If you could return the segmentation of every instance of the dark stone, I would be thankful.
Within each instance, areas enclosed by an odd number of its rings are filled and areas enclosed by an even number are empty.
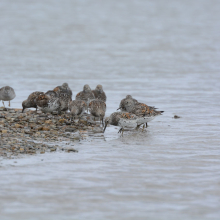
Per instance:
[[[70,127],[68,128],[67,129],[66,127],[65,132],[74,132],[78,129]]]

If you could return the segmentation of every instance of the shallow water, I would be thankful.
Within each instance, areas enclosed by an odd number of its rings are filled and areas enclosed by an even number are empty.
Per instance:
[[[73,91],[73,95],[82,90],[83,85],[87,83],[93,88],[98,84],[102,84],[107,95],[107,116],[117,109],[121,99],[130,94],[140,101],[157,107],[165,111],[163,115],[155,118],[144,132],[125,132],[123,139],[117,132],[118,128],[112,126],[107,128],[106,133],[88,137],[74,146],[80,153],[66,153],[60,152],[24,157],[20,159],[4,160],[0,159],[0,207],[1,219],[149,219],[220,219],[220,170],[219,129],[220,125],[219,104],[220,90],[219,44],[220,29],[219,16],[220,2],[203,0],[187,1],[115,1],[40,1],[11,1],[1,0],[0,5],[0,43],[1,58],[0,63],[0,86],[10,85],[15,89],[17,96],[12,102],[12,107],[21,108],[21,102],[33,91],[46,91],[67,81]],[[180,115],[180,119],[173,119],[174,114]]]

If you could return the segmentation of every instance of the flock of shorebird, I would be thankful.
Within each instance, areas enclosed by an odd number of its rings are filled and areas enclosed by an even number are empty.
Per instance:
[[[46,93],[37,91],[30,94],[26,100],[22,102],[22,113],[27,108],[36,108],[36,112],[38,108],[45,113],[51,113],[56,111],[60,114],[69,110],[73,121],[73,119],[82,117],[85,111],[89,111],[92,116],[99,118],[102,125],[104,127],[103,131],[104,133],[108,124],[121,127],[119,131],[123,135],[124,128],[128,129],[133,128],[139,129],[140,126],[147,127],[147,123],[152,120],[157,116],[162,114],[164,111],[157,111],[155,107],[149,106],[143,103],[138,102],[135,98],[134,100],[131,95],[127,95],[126,98],[122,99],[118,109],[121,112],[113,112],[110,116],[105,118],[105,124],[104,120],[106,109],[106,95],[103,89],[102,85],[97,85],[96,89],[92,91],[89,85],[84,85],[83,90],[76,95],[75,100],[72,100],[72,91],[69,87],[67,83],[63,83],[62,86],[58,86],[52,90],[47,91]],[[15,94],[14,89],[8,86],[0,88],[0,100],[2,100],[4,106],[4,101],[9,101],[9,107],[10,105],[10,101],[15,98]]]

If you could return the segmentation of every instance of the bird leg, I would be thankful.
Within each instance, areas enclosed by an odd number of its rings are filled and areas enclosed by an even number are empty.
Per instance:
[[[140,127],[140,125],[137,125],[136,129],[137,131]]]
[[[148,124],[146,122],[146,127],[148,127]]]
[[[10,100],[9,102],[9,108],[10,106]]]
[[[104,127],[103,120],[103,118],[99,117],[100,122],[100,126],[101,124],[103,128]]]
[[[117,132],[119,133],[123,134],[121,136],[123,137],[124,128],[122,128]]]
[[[121,136],[123,137],[124,128],[122,128],[122,135]]]
[[[5,108],[4,102],[3,100],[2,102]]]
[[[119,128],[121,129],[117,132],[120,133],[122,132],[122,128]]]
[[[143,133],[145,126],[145,125],[144,123],[142,130]]]

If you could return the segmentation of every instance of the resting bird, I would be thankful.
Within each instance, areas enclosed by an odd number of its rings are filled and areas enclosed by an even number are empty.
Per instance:
[[[127,95],[126,98],[122,99],[120,103],[119,108],[116,110],[120,110],[119,109],[123,112],[126,112],[125,103],[127,100],[132,100],[136,103],[139,102],[135,99],[132,99],[134,98],[130,95]]]
[[[58,86],[53,90],[57,95],[58,99],[59,98],[61,105],[61,106],[60,110],[63,111],[67,111],[69,106],[69,104],[72,100],[72,91],[69,87],[67,83],[63,83],[62,86]]]
[[[104,127],[103,119],[104,119],[105,114],[106,110],[106,106],[105,102],[104,102],[100,100],[94,100],[90,102],[89,105],[89,110],[92,116],[97,117],[99,117],[100,121],[101,122],[103,127]]]
[[[59,100],[61,104],[60,111],[62,111],[66,112],[68,110],[69,104],[72,100],[71,100],[70,96],[66,93],[62,93],[62,91],[59,96]]]
[[[85,102],[81,100],[73,100],[75,101],[71,101],[69,105],[69,107],[70,113],[72,117],[72,121],[73,119],[73,118],[77,117],[75,116],[81,117],[85,111],[85,110],[87,106]]]
[[[78,100],[82,100],[86,102],[87,106],[87,109],[90,102],[91,101],[95,99],[95,98],[94,94],[93,94],[91,89],[87,83],[85,86],[84,84],[83,90],[84,91],[82,91],[77,94],[75,99]]]
[[[51,98],[56,98],[54,97],[58,98],[58,97],[57,93],[52,90],[48,90],[45,94],[49,96]]]
[[[5,108],[4,101],[9,101],[9,108],[10,106],[10,101],[14,99],[16,96],[15,92],[13,88],[9,86],[4,86],[6,87],[2,87],[0,90],[0,101],[1,99],[4,106]]]
[[[58,86],[53,89],[53,91],[57,93],[59,98],[59,94],[62,92],[63,93],[67,93],[68,95],[71,99],[72,101],[72,90],[69,88],[68,83],[63,83],[62,86]]]
[[[92,90],[93,95],[94,93],[95,98],[103,101],[106,102],[106,95],[104,91],[103,92],[103,88],[102,85],[97,85],[95,90]]]
[[[58,97],[52,97],[46,94],[42,94],[40,95],[36,98],[36,102],[38,109],[39,107],[41,111],[45,113],[52,113],[54,111],[58,111],[59,115],[61,113],[60,108],[61,110],[61,104]]]

